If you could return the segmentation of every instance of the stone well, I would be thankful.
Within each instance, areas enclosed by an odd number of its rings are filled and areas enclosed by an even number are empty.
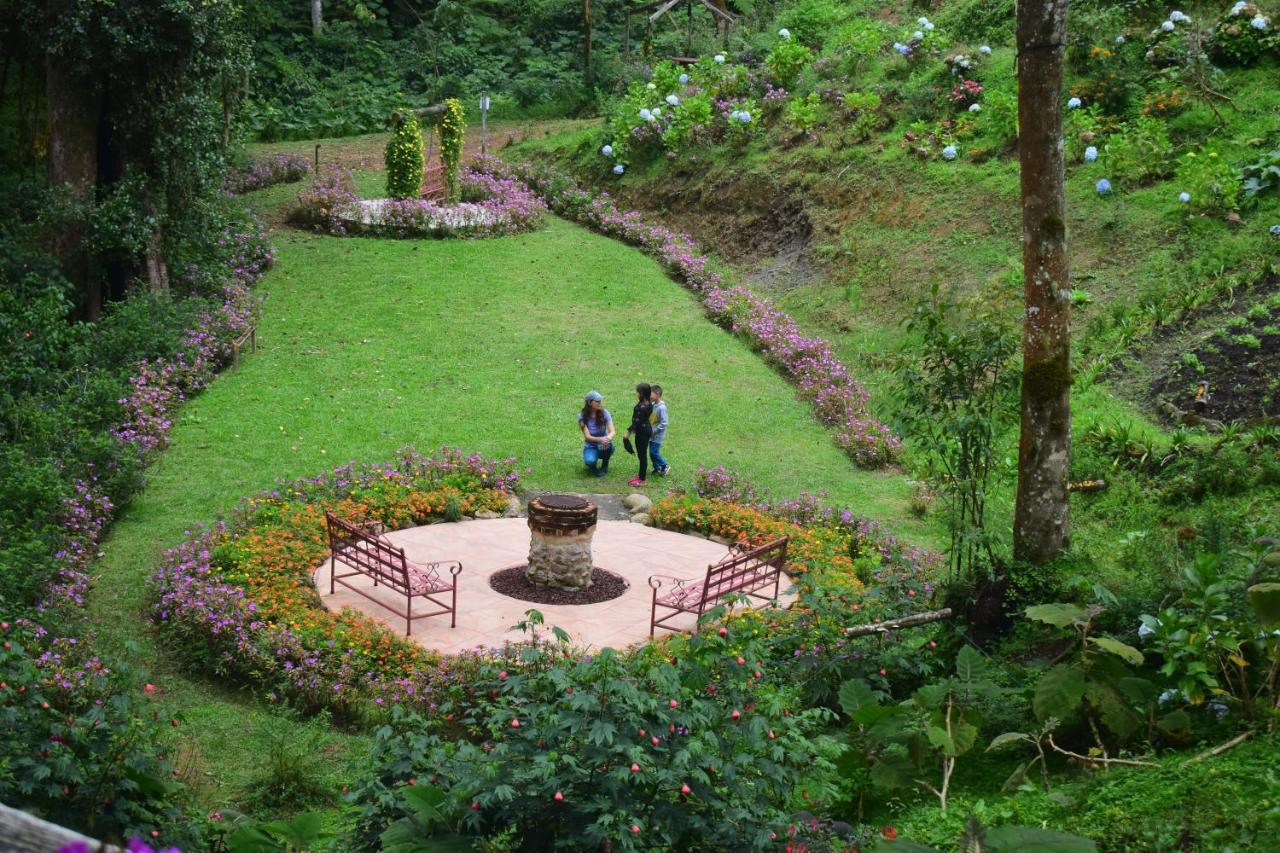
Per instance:
[[[594,503],[574,495],[548,494],[531,500],[528,505],[528,522],[531,538],[526,575],[535,584],[576,591],[583,590],[591,586],[593,566],[591,545],[597,522],[597,508]]]

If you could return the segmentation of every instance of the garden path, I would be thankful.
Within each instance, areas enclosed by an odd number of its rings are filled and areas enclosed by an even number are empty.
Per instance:
[[[414,562],[448,559],[460,560],[465,568],[459,578],[457,628],[450,628],[446,616],[419,620],[413,624],[412,638],[428,648],[448,652],[482,646],[500,646],[504,641],[519,639],[511,630],[530,608],[540,610],[547,624],[567,631],[576,643],[596,649],[606,647],[623,648],[648,639],[651,610],[651,591],[647,579],[655,573],[685,578],[702,577],[707,566],[726,555],[727,547],[705,539],[624,521],[603,520],[598,523],[593,542],[594,565],[622,576],[630,586],[620,597],[591,605],[534,604],[505,596],[491,589],[487,579],[496,571],[526,562],[530,535],[525,518],[508,518],[427,525],[385,534]],[[350,606],[398,631],[403,629],[403,621],[362,596],[340,587],[336,593],[328,594],[328,562],[314,573],[323,603],[332,610]],[[780,598],[785,607],[796,599],[784,577]],[[689,614],[674,622],[682,628],[693,629],[697,620]],[[393,594],[387,599],[393,607],[403,608],[403,598]],[[376,594],[370,580],[360,578],[364,591]]]

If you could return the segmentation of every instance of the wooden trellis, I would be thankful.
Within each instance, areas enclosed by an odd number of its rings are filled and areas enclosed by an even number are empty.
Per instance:
[[[710,11],[715,22],[717,36],[722,38],[726,43],[737,21],[737,17],[728,11],[725,0],[657,0],[653,2],[627,8],[625,21],[623,55],[629,59],[632,18],[637,15],[644,15],[646,20],[646,44],[652,42],[654,24],[665,16],[677,32],[685,33],[685,54],[691,53],[695,29],[694,18],[694,8],[700,6]],[[687,21],[683,27],[675,18],[679,7],[684,7]],[[693,63],[694,59],[686,56],[674,58],[676,62]]]

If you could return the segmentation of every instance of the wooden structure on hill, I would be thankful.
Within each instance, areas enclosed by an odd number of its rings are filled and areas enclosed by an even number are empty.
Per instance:
[[[709,10],[715,23],[717,37],[727,41],[737,21],[737,16],[728,11],[726,0],[655,0],[641,5],[628,7],[626,11],[623,50],[624,57],[630,57],[630,42],[632,18],[637,15],[644,15],[646,19],[645,45],[651,42],[655,23],[665,17],[675,29],[685,35],[685,54],[691,53],[695,29],[694,14],[695,7],[702,7]],[[682,6],[685,11],[685,22],[683,26],[676,20],[678,11]],[[685,65],[695,61],[687,56],[672,59]]]

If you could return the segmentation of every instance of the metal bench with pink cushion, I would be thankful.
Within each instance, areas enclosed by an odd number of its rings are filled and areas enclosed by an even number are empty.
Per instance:
[[[391,544],[382,534],[382,525],[375,522],[354,523],[340,518],[325,510],[330,548],[331,576],[331,595],[338,584],[380,605],[406,620],[406,636],[411,633],[412,621],[448,613],[451,617],[451,627],[456,627],[457,579],[463,568],[460,562],[450,560],[416,564],[406,559],[404,550]],[[344,579],[361,576],[370,577],[375,587],[384,586],[406,597],[404,613]],[[426,599],[440,609],[426,613],[412,614],[412,605],[415,598]],[[340,575],[335,572],[339,563],[353,570]],[[447,581],[441,576],[440,569],[447,569],[451,577]],[[444,599],[444,593],[449,593],[448,603]]]
[[[680,631],[668,622],[679,614],[694,614],[701,618],[708,608],[715,607],[722,598],[737,594],[745,595],[766,601],[776,600],[780,590],[780,581],[785,567],[788,536],[754,547],[732,546],[729,553],[718,562],[709,566],[704,578],[680,579],[663,575],[650,576],[649,582],[652,592],[651,624],[650,633],[651,639],[657,627]],[[665,593],[661,593],[664,582],[670,583]],[[772,595],[760,594],[772,586]],[[668,611],[659,618],[658,607]]]

